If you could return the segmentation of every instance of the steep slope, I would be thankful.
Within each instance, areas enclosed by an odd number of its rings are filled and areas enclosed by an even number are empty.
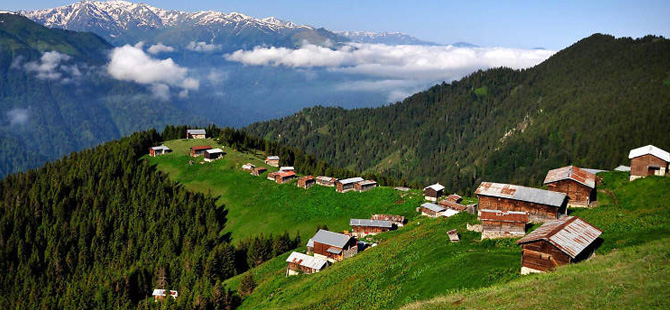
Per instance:
[[[318,107],[306,109],[290,117],[250,125],[245,129],[250,133],[302,148],[339,166],[375,171],[425,184],[439,181],[450,189],[470,193],[481,180],[490,180],[538,185],[549,168],[570,164],[596,168],[612,168],[627,162],[628,150],[641,145],[654,144],[670,150],[670,123],[664,118],[670,103],[670,40],[651,36],[634,40],[597,34],[580,41],[533,68],[525,70],[495,69],[477,72],[459,81],[435,86],[395,104],[379,108],[350,110]]]
[[[140,41],[181,45],[195,40],[223,46],[224,50],[234,50],[242,48],[251,48],[257,45],[267,45],[291,47],[302,44],[304,39],[314,44],[323,44],[328,40],[341,42],[342,38],[328,31],[277,19],[273,17],[258,19],[236,12],[226,13],[213,11],[187,12],[160,9],[143,3],[135,3],[124,1],[83,1],[79,2],[56,8],[32,11],[21,11],[22,14],[37,22],[46,26],[72,30],[93,32],[116,44],[134,44]]]
[[[284,277],[286,254],[249,271],[259,284],[253,294],[243,301],[240,309],[395,309],[407,305],[412,309],[426,306],[430,309],[439,309],[450,306],[458,309],[481,308],[554,308],[558,305],[571,305],[579,309],[608,308],[611,302],[612,307],[659,308],[668,304],[666,279],[670,272],[666,243],[670,235],[670,208],[666,205],[670,195],[670,178],[656,177],[628,182],[626,172],[599,173],[603,180],[602,188],[608,190],[616,196],[616,204],[608,194],[599,194],[600,206],[592,209],[570,210],[571,214],[576,215],[603,230],[602,242],[593,260],[574,265],[559,267],[554,274],[519,276],[521,248],[511,239],[479,241],[480,233],[466,231],[466,223],[476,223],[475,216],[462,214],[446,219],[433,219],[418,217],[397,231],[376,235],[379,245],[315,274]],[[446,231],[457,228],[462,241],[456,244],[449,243]],[[243,275],[226,280],[227,286],[236,288]]]
[[[117,138],[137,130],[160,126],[168,122],[176,122],[197,119],[178,106],[179,102],[162,102],[151,96],[145,87],[131,83],[118,81],[108,76],[103,67],[108,61],[109,44],[95,34],[45,28],[19,15],[0,13],[0,176],[38,166],[47,160],[53,160],[65,154]]]

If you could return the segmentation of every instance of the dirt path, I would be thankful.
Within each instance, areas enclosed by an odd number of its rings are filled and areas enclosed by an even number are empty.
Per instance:
[[[618,205],[618,203],[617,199],[615,195],[612,191],[605,189],[599,189],[598,192],[603,193],[609,195],[612,199],[614,205]]]

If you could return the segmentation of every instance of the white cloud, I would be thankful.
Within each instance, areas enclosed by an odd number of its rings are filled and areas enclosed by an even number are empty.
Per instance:
[[[267,48],[257,47],[249,51],[241,50],[225,55],[226,60],[238,62],[249,65],[259,65],[282,66],[296,68],[324,67],[333,70],[347,73],[368,75],[375,77],[430,80],[453,80],[478,69],[483,69],[495,67],[526,68],[537,64],[551,56],[555,51],[503,48],[474,48],[447,46],[425,46],[409,45],[393,46],[381,44],[365,44],[351,43],[335,49],[312,45],[306,45],[297,49],[271,47]]]
[[[79,73],[79,70],[74,66],[63,66],[62,63],[69,61],[72,57],[68,55],[60,53],[56,51],[50,51],[42,54],[42,55],[39,61],[34,61],[26,63],[23,68],[30,72],[36,72],[39,79],[50,79],[54,80],[62,77],[64,71],[72,73]]]
[[[29,118],[29,109],[15,108],[10,110],[6,113],[6,114],[11,126],[18,125],[22,125],[28,122]]]
[[[209,44],[205,42],[199,41],[201,42],[192,41],[185,47],[188,49],[193,51],[202,52],[211,52],[216,51],[221,49],[222,47],[221,45],[213,44]]]
[[[146,50],[151,54],[158,54],[164,52],[173,52],[175,49],[173,47],[165,45],[159,42],[160,43],[151,46]]]
[[[188,69],[179,66],[170,58],[161,60],[153,58],[142,50],[142,45],[138,44],[134,46],[127,45],[115,48],[110,55],[110,61],[107,67],[107,72],[116,79],[150,85],[150,89],[155,96],[160,99],[164,99],[169,98],[169,87],[172,86],[184,89],[195,90],[199,89],[199,82],[196,78],[188,77]]]

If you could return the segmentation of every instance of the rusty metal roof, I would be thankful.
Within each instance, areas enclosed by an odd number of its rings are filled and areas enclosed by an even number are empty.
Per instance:
[[[283,178],[285,177],[294,176],[296,175],[294,171],[278,171],[276,175],[277,175]]]
[[[591,244],[602,234],[601,230],[592,225],[580,218],[573,216],[567,216],[560,219],[548,222],[518,241],[517,244],[523,244],[541,240],[545,240],[573,258],[577,257],[581,252]]]
[[[578,167],[574,166],[567,166],[560,168],[554,169],[549,171],[544,181],[544,185],[545,184],[551,183],[563,180],[573,180],[590,188],[595,188],[596,184],[596,175]]]
[[[562,206],[567,197],[566,194],[539,189],[515,185],[486,182],[482,182],[475,193],[479,195],[501,198],[505,198],[515,200],[557,207],[557,208]]]
[[[197,151],[210,149],[213,148],[209,145],[204,145],[202,146],[194,146],[189,149]]]
[[[441,206],[455,210],[460,212],[466,209],[466,206],[450,200],[442,200],[437,203]]]
[[[286,260],[287,263],[295,263],[301,266],[317,270],[320,270],[326,267],[328,261],[321,259],[301,253],[297,252],[292,252],[290,256]]]
[[[480,220],[483,221],[508,222],[515,223],[529,223],[529,217],[527,212],[519,211],[509,211],[505,212],[497,210],[482,209],[481,211]]]
[[[458,202],[457,203],[462,201],[462,196],[459,195],[454,193],[454,194],[449,195],[446,199],[449,200],[456,202]]]
[[[311,175],[308,175],[306,176],[301,177],[297,180],[302,181],[312,180],[316,179]]]
[[[392,223],[389,221],[384,220],[362,219],[350,219],[350,226],[356,226],[371,227],[392,228]]]
[[[649,145],[642,147],[631,150],[629,154],[629,159],[631,159],[642,156],[647,155],[652,155],[667,162],[670,162],[670,153],[664,150],[652,145]]]
[[[398,215],[377,214],[373,214],[371,217],[372,220],[380,220],[389,221],[393,222],[404,223],[406,217]]]

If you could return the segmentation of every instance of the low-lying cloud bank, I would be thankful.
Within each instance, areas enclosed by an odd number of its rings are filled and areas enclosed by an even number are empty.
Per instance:
[[[517,69],[531,67],[543,61],[556,52],[548,50],[490,47],[419,46],[411,45],[392,46],[381,44],[365,44],[351,43],[335,49],[312,45],[306,45],[297,49],[270,47],[257,47],[250,51],[240,50],[224,56],[227,60],[250,65],[281,66],[296,68],[307,68],[322,67],[341,72],[396,79],[445,80],[450,81],[476,70],[497,67],[507,67]]]
[[[27,62],[24,66],[25,70],[36,73],[36,77],[40,79],[57,80],[62,78],[66,74],[71,77],[81,76],[81,72],[76,65],[66,65],[72,58],[71,56],[54,51],[48,51],[43,53],[38,61]],[[22,60],[22,58],[17,58],[17,63],[12,64],[13,67],[19,67],[19,64]],[[69,78],[63,80],[69,82]]]
[[[171,58],[163,59],[155,59],[143,51],[141,42],[134,46],[127,45],[113,49],[110,55],[110,61],[107,67],[107,72],[113,77],[120,80],[131,81],[141,84],[149,85],[150,90],[157,98],[166,100],[170,98],[170,86],[182,89],[181,94],[189,94],[183,90],[197,90],[199,87],[199,80],[189,77],[187,68],[182,67],[176,64]]]

